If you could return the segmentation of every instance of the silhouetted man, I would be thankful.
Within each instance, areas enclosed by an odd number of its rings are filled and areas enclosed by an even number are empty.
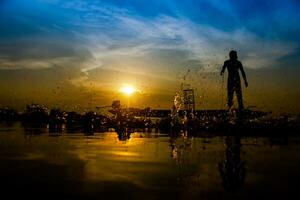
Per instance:
[[[228,72],[227,93],[227,102],[229,109],[232,107],[233,103],[233,95],[235,91],[236,93],[240,110],[244,109],[242,95],[241,83],[240,82],[239,70],[241,70],[242,76],[244,80],[246,88],[247,86],[248,88],[248,84],[245,72],[244,71],[242,64],[238,59],[237,61],[238,56],[236,51],[232,50],[229,54],[230,59],[225,61],[221,71],[221,76],[225,72],[226,67],[227,68]]]

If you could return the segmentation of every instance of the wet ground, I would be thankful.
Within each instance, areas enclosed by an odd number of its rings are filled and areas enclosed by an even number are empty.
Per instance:
[[[289,199],[298,194],[300,176],[300,137],[244,137],[232,136],[214,137],[206,134],[205,137],[188,137],[181,135],[174,137],[161,133],[132,133],[129,139],[121,141],[116,132],[96,133],[92,135],[87,135],[83,133],[49,133],[47,128],[23,128],[20,123],[0,124],[0,170],[1,194],[13,197],[21,195],[40,198],[49,197],[74,197],[102,199],[220,199]]]

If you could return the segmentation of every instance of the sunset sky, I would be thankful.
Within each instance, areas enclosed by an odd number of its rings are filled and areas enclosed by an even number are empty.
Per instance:
[[[248,0],[244,1],[232,0],[102,0],[0,0],[0,106],[8,105],[21,109],[28,103],[41,103],[50,106],[58,106],[70,110],[75,109],[95,108],[95,106],[110,105],[112,100],[119,99],[124,103],[129,101],[131,106],[137,107],[168,108],[172,106],[174,95],[182,82],[191,84],[196,90],[197,109],[211,109],[224,108],[226,96],[226,78],[223,84],[219,71],[230,50],[236,49],[248,76],[249,88],[243,89],[246,106],[256,106],[260,109],[284,112],[293,112],[300,113],[300,78],[299,74],[300,70],[300,0]],[[137,91],[129,97],[120,92],[120,88],[130,85]],[[184,82],[183,78],[189,69],[190,71]]]

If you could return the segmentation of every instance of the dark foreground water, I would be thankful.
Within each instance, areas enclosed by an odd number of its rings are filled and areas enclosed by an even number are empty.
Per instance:
[[[97,133],[88,136],[83,133],[73,133],[49,134],[48,128],[25,128],[19,124],[0,124],[0,169],[1,195],[11,197],[17,196],[42,198],[47,197],[74,197],[102,199],[291,199],[294,195],[299,196],[300,166],[300,138],[249,138],[240,138],[236,136],[218,137],[186,137],[182,135],[178,137],[170,137],[166,134],[156,133],[133,133],[127,141],[120,141],[118,136],[115,132]]]

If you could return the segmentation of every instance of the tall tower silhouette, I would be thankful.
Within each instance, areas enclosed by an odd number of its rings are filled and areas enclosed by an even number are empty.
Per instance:
[[[183,91],[183,96],[184,110],[185,110],[189,112],[195,111],[195,100],[194,89],[190,88],[184,88]]]

